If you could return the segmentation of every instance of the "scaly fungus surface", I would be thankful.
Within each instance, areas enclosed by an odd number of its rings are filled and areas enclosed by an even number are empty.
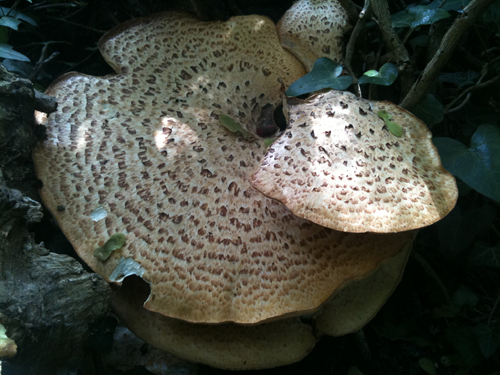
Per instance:
[[[327,57],[335,61],[340,64],[343,60],[342,45],[344,34],[352,28],[352,25],[349,23],[347,13],[338,0],[303,0],[297,2],[286,12],[277,25],[278,31],[282,45],[296,56],[303,64],[309,73],[312,69],[315,61],[321,57]]]
[[[282,202],[296,215],[332,229],[349,232],[401,232],[428,226],[446,216],[455,205],[458,195],[455,179],[442,166],[438,153],[431,140],[432,135],[424,123],[410,113],[390,102],[360,99],[350,92],[331,91],[305,99],[288,98],[285,104],[289,125],[283,135],[269,148],[260,168],[251,178],[252,185],[268,196]],[[401,137],[394,135],[388,128],[385,121],[379,117],[383,110],[402,131]]]
[[[59,110],[46,118],[47,139],[35,148],[34,157],[36,171],[43,184],[41,197],[78,253],[94,270],[108,279],[117,266],[130,263],[151,287],[151,294],[144,307],[170,317],[201,323],[234,322],[248,324],[314,311],[345,281],[367,274],[383,260],[396,254],[412,239],[412,232],[388,235],[340,233],[297,217],[280,203],[265,196],[251,186],[248,180],[263,158],[265,147],[260,138],[246,139],[220,125],[219,115],[231,116],[244,129],[253,133],[263,108],[277,105],[281,100],[280,89],[305,74],[298,60],[280,46],[275,26],[268,18],[257,16],[234,17],[226,22],[203,22],[183,13],[164,13],[125,23],[105,35],[99,44],[102,55],[118,73],[101,78],[72,73],[61,77],[47,91],[59,101]],[[117,232],[125,235],[125,244],[103,261],[92,254]]]

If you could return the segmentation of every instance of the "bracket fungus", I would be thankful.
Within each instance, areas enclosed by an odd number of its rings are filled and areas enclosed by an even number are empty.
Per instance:
[[[250,185],[249,178],[261,161],[265,151],[264,140],[257,138],[246,139],[231,132],[219,123],[219,115],[230,116],[249,132],[255,132],[259,109],[281,102],[281,86],[289,84],[305,73],[298,59],[281,48],[274,23],[265,17],[255,16],[234,17],[226,22],[202,22],[184,13],[163,13],[128,22],[107,33],[99,43],[100,52],[118,74],[98,78],[75,73],[64,75],[47,90],[60,102],[59,110],[46,118],[47,138],[34,149],[34,161],[38,176],[43,181],[42,198],[81,258],[94,270],[108,279],[121,259],[131,259],[140,266],[142,277],[152,289],[144,308],[170,317],[198,323],[232,322],[250,324],[316,311],[344,281],[369,273],[383,260],[396,254],[412,239],[413,233],[400,233],[389,236],[376,234],[352,234],[337,232],[292,215],[282,204],[265,196]],[[103,262],[93,256],[93,250],[103,245],[114,233],[124,233],[127,242]],[[90,216],[98,207],[104,213],[97,222]],[[56,209],[61,205],[67,207],[63,212]]]
[[[369,198],[377,203],[361,211],[353,200],[363,201],[355,189],[345,198],[350,172],[327,172],[320,181],[315,168],[330,165],[329,155],[347,163],[359,183],[378,189],[380,180],[370,184],[368,174],[354,174],[371,146],[372,168],[392,174],[391,157],[407,167],[394,167],[410,180],[407,198],[420,208],[429,203],[437,213],[425,225],[450,208],[433,204],[435,195],[420,197],[422,182],[433,191],[449,190],[452,198],[454,185],[436,161],[437,154],[423,128],[403,126],[409,115],[395,114],[393,104],[361,101],[349,94],[325,93],[305,102],[287,98],[290,127],[267,151],[264,140],[256,135],[283,100],[283,89],[305,74],[307,67],[322,55],[341,61],[340,37],[349,25],[337,2],[301,0],[285,15],[278,28],[265,16],[234,17],[225,22],[202,22],[188,14],[173,12],[132,20],[108,32],[98,44],[102,55],[117,73],[99,78],[71,72],[57,79],[46,92],[59,100],[59,111],[40,118],[48,137],[34,148],[34,165],[43,185],[40,195],[79,255],[91,268],[109,281],[123,284],[112,304],[116,312],[137,335],[153,345],[193,361],[230,369],[273,367],[297,361],[310,351],[316,340],[311,327],[300,322],[295,316],[317,312],[317,328],[328,335],[351,331],[367,323],[393,290],[404,268],[416,225],[396,226],[404,209],[386,209],[389,194]],[[398,142],[383,127],[383,120],[370,113],[372,106],[389,111],[392,121],[402,124],[403,136]],[[312,174],[321,191],[293,190],[308,185]],[[347,126],[355,108],[366,121]],[[377,138],[368,143],[369,124],[377,124]],[[401,148],[415,154],[400,161],[394,149]],[[431,156],[413,150],[414,142],[423,142]],[[313,9],[332,13],[337,22],[311,13]],[[411,181],[417,168],[432,177]],[[328,189],[327,200],[340,194],[338,207],[324,201]],[[335,219],[317,219],[333,208]],[[318,110],[328,121],[322,124],[313,117]],[[339,187],[330,185],[332,176],[345,182]],[[330,129],[330,117],[344,121]],[[367,301],[364,289],[377,289]],[[401,232],[389,234],[348,232]],[[305,202],[291,202],[300,196]],[[392,151],[390,158],[381,151]],[[338,135],[336,143],[328,142]]]
[[[437,150],[431,140],[431,134],[424,123],[415,116],[394,104],[386,101],[371,101],[358,98],[350,92],[330,91],[307,99],[287,98],[284,106],[288,116],[289,126],[281,137],[269,148],[260,168],[251,178],[252,185],[268,196],[283,202],[295,215],[336,230],[350,232],[375,232],[386,233],[406,231],[427,226],[441,219],[451,211],[457,201],[458,193],[454,177],[443,168]],[[391,117],[391,121],[403,128],[401,136],[397,137],[388,129],[384,120],[376,114],[385,110]]]
[[[308,72],[311,71],[316,60],[321,57],[327,57],[338,63],[342,63],[343,58],[342,47],[343,35],[353,27],[349,22],[347,12],[338,0],[302,0],[295,3],[284,15],[279,22],[277,27],[282,45],[296,56],[303,64]]]

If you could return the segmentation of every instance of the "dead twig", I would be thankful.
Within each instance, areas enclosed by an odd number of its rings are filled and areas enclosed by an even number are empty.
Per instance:
[[[346,53],[344,61],[345,66],[347,71],[353,80],[353,85],[357,86],[357,95],[361,98],[361,91],[359,86],[357,77],[354,73],[351,63],[354,53],[355,46],[358,38],[361,33],[364,29],[366,25],[366,21],[371,10],[370,5],[370,0],[367,0],[364,7],[360,13],[354,28],[349,39],[348,43],[346,47]]]

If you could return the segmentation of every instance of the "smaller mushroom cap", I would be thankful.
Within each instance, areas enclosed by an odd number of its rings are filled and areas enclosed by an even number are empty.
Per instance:
[[[319,331],[332,336],[340,336],[354,332],[360,329],[372,319],[391,295],[399,283],[412,248],[409,243],[401,252],[393,257],[386,260],[375,270],[365,278],[346,283],[344,287],[335,294],[331,300],[324,305],[316,321],[316,327]]]
[[[339,63],[343,61],[342,45],[343,35],[353,27],[349,24],[347,13],[338,0],[302,0],[295,3],[282,17],[277,26],[282,46],[287,49],[299,58],[308,71],[311,71],[316,60],[321,57],[327,57]]]
[[[336,230],[350,232],[374,232],[385,233],[406,231],[427,226],[446,216],[455,205],[458,195],[455,179],[442,166],[437,150],[430,140],[432,136],[425,124],[412,114],[392,103],[362,100],[349,92],[331,91],[316,95],[304,101],[294,98],[286,98],[285,109],[290,125],[284,133],[269,149],[259,168],[251,177],[251,184],[266,195],[282,202],[296,215]],[[399,138],[390,132],[384,120],[376,114],[384,110],[403,133]]]
[[[300,360],[314,347],[316,339],[310,326],[303,324],[296,318],[290,318],[254,326],[243,326],[231,323],[217,325],[195,324],[164,316],[144,309],[143,304],[149,293],[147,284],[135,278],[126,278],[112,302],[112,306],[117,315],[124,321],[132,332],[155,347],[172,353],[193,362],[197,362],[224,369],[239,370],[267,368],[289,364]]]

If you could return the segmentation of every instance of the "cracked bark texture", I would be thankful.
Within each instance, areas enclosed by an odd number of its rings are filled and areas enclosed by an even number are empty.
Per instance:
[[[99,275],[87,273],[76,260],[68,256],[49,252],[42,244],[37,245],[29,231],[29,226],[40,221],[43,215],[41,205],[37,200],[36,181],[31,162],[31,148],[36,139],[33,134],[35,97],[31,82],[12,75],[0,65],[0,322],[7,330],[8,337],[14,340],[18,348],[15,357],[2,359],[4,368],[16,370],[20,373],[39,374],[53,373],[58,363],[71,363],[71,359],[78,361],[92,329],[105,315],[109,307],[110,287]]]

